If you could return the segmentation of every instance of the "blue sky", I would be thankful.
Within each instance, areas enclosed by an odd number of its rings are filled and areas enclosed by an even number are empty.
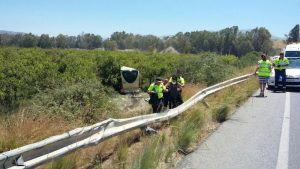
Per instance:
[[[233,26],[238,26],[240,30],[248,30],[257,27],[264,27],[268,29],[273,36],[284,37],[294,26],[300,23],[299,0],[50,0],[0,0],[0,30],[5,30],[28,33],[31,32],[38,35],[44,33],[55,36],[61,33],[68,35],[77,35],[83,32],[98,34],[104,37],[109,37],[114,31],[125,31],[129,33],[140,34],[144,35],[151,34],[158,36],[174,35],[178,32],[187,32],[201,30],[216,31]]]

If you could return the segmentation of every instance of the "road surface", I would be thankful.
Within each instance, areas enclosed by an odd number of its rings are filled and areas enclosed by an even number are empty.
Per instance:
[[[176,169],[289,169],[300,169],[300,91],[290,91],[286,93],[274,93],[267,90],[267,97],[262,98],[256,97],[257,93],[246,102],[229,120],[225,122],[194,152],[188,155],[177,165]]]

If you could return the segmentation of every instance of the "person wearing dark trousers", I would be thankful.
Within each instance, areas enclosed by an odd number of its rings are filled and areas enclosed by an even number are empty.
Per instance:
[[[169,103],[170,101],[169,108],[171,109],[176,107],[183,103],[180,91],[181,91],[181,85],[176,81],[178,80],[174,80],[171,84],[170,82],[169,89],[169,100],[170,98]]]
[[[177,98],[177,104],[179,105],[183,103],[182,94],[182,89],[184,88],[185,82],[184,78],[181,75],[180,71],[178,70],[177,69],[177,74],[174,74],[170,77],[168,85],[169,85],[175,82],[176,79],[176,84],[177,82],[180,86],[180,89],[179,94]]]
[[[172,82],[169,82],[169,107],[170,109],[174,108],[183,103],[181,94],[182,88],[183,87],[179,84],[178,79],[175,75],[174,77],[173,75],[172,80],[173,78]]]
[[[150,95],[150,99],[149,103],[152,105],[153,113],[159,113],[161,110],[163,106],[163,93],[165,90],[165,88],[162,82],[162,79],[160,78],[156,78],[155,82],[150,85],[148,89],[148,94]]]
[[[169,87],[167,84],[168,84],[168,79],[163,79],[163,82],[162,82],[164,86],[165,91],[164,89],[163,94],[163,104],[165,111],[167,109],[169,102],[169,89],[168,91]]]
[[[286,90],[286,68],[289,64],[289,60],[285,57],[284,56],[284,52],[280,52],[280,57],[274,60],[273,64],[275,71],[275,83],[274,92],[278,91],[279,81],[279,80],[281,76],[282,86],[282,91],[285,92]]]

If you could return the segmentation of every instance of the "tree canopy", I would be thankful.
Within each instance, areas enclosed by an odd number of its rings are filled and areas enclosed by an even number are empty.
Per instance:
[[[298,24],[296,25],[295,25],[293,29],[292,29],[288,35],[286,35],[287,37],[287,42],[290,43],[295,42],[299,42],[299,33],[300,35],[299,28],[299,24]]]

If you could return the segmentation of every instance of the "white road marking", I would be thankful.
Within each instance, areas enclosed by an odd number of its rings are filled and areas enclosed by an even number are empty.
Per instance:
[[[283,122],[282,127],[280,143],[278,155],[277,164],[276,169],[288,169],[289,151],[289,146],[290,120],[290,93],[288,92],[286,93],[285,108]]]

